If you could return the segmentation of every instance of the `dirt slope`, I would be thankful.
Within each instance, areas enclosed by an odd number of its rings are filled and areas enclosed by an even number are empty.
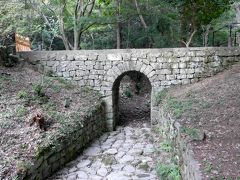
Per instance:
[[[82,89],[59,77],[45,76],[34,70],[29,64],[20,64],[15,67],[11,68],[0,67],[0,179],[15,179],[25,172],[24,171],[31,165],[32,161],[39,151],[38,146],[43,143],[51,143],[50,140],[57,136],[56,133],[61,127],[61,134],[67,133],[68,129],[74,122],[81,120],[84,113],[99,100],[99,96],[91,90],[86,88]],[[38,113],[44,116],[46,131],[40,129],[36,125],[30,126],[31,118]]]
[[[173,98],[175,102],[180,102],[178,107],[174,107],[174,105],[168,107],[168,110],[177,117],[178,121],[191,133],[196,129],[202,130],[206,135],[206,140],[191,142],[196,159],[201,163],[201,170],[204,175],[204,179],[240,179],[240,99],[240,64],[236,64],[231,68],[213,77],[191,85],[174,88],[169,91],[168,96]],[[165,98],[165,104],[170,99]]]

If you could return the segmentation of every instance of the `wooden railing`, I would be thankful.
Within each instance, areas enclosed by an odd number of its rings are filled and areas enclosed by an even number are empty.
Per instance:
[[[31,43],[28,37],[27,38],[19,35],[16,33],[15,36],[16,48],[16,52],[29,51],[31,51]]]

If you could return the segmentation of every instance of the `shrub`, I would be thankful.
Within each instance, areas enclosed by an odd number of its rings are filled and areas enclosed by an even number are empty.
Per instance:
[[[158,163],[156,169],[158,175],[161,179],[170,180],[180,180],[181,178],[180,169],[178,165],[172,164],[168,164]]]
[[[32,88],[33,88],[34,93],[38,96],[41,97],[45,96],[44,88],[42,84],[34,84]]]

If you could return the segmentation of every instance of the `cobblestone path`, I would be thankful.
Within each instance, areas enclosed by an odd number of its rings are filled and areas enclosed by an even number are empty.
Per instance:
[[[142,127],[134,127],[128,126],[122,127],[118,127],[116,131],[104,134],[104,135],[94,142],[75,160],[69,163],[61,170],[51,177],[49,180],[63,179],[70,180],[77,180],[75,179],[84,180],[138,180],[153,180],[158,179],[154,167],[155,167],[154,162],[153,153],[154,155],[154,147],[152,143],[152,139],[150,129],[147,124],[143,124]]]

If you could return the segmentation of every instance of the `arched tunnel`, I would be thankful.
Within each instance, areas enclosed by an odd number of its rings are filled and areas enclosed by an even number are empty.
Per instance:
[[[117,125],[121,125],[140,126],[144,124],[150,124],[151,100],[151,84],[146,75],[140,72],[136,71],[127,71],[119,76],[115,81],[112,88],[113,96],[113,118]]]

